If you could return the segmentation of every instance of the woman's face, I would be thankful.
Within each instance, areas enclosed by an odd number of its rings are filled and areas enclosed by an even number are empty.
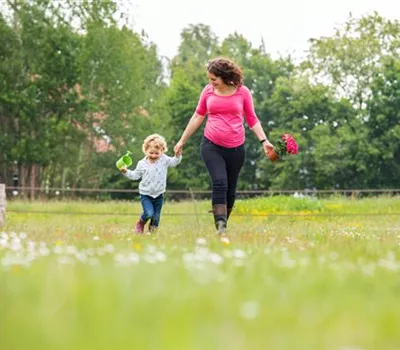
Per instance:
[[[221,78],[216,76],[213,74],[209,72],[207,72],[207,76],[211,84],[216,88],[222,87],[226,85]]]

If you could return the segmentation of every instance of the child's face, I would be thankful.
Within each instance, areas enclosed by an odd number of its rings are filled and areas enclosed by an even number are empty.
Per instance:
[[[158,147],[157,148],[152,144],[154,143],[150,143],[150,144],[146,151],[146,157],[151,160],[154,161],[158,160],[163,153],[163,152],[162,148]]]

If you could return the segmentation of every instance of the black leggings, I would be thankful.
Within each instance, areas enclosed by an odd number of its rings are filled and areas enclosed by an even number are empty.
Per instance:
[[[237,182],[239,174],[244,162],[245,156],[245,151],[244,144],[234,148],[226,148],[213,143],[204,136],[201,143],[201,156],[209,172],[212,182],[212,204],[226,204],[228,208],[233,208],[234,202],[235,202]]]

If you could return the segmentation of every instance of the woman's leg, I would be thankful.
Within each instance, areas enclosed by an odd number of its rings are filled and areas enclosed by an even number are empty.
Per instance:
[[[227,172],[228,185],[227,194],[227,218],[228,218],[234,206],[235,201],[236,197],[236,191],[238,179],[239,175],[244,163],[245,157],[245,149],[243,144],[242,146],[238,147],[233,150],[227,151],[224,154]]]
[[[222,149],[211,142],[204,137],[201,146],[201,156],[206,166],[210,176],[212,183],[212,205],[221,204],[227,205],[227,200],[228,180],[226,167],[225,160],[222,153]]]
[[[221,233],[225,230],[227,218],[227,199],[228,181],[225,161],[222,153],[222,149],[205,138],[203,138],[201,145],[201,156],[206,166],[212,181],[212,202],[214,219],[217,230]]]

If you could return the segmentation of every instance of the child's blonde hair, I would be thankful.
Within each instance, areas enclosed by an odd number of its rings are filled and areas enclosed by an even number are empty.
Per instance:
[[[150,146],[151,143],[154,148],[163,152],[167,152],[168,150],[166,141],[164,137],[160,135],[155,133],[150,135],[146,137],[143,143],[142,148],[143,153],[147,153],[146,152]]]

